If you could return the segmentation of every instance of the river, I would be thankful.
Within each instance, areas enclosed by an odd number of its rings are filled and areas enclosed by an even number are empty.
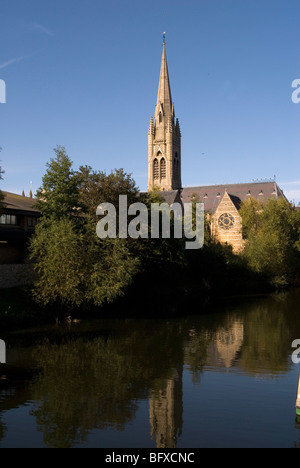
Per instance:
[[[0,448],[42,447],[75,448],[157,448],[248,447],[287,448],[300,447],[300,421],[296,420],[295,404],[300,365],[293,361],[292,341],[300,338],[300,291],[290,291],[263,297],[224,303],[208,313],[183,311],[182,317],[158,319],[97,319],[10,332],[0,336],[6,343],[6,364],[0,365]]]

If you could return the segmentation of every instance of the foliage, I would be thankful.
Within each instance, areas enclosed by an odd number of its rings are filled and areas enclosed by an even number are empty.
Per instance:
[[[204,220],[204,243],[205,245],[209,245],[212,241],[210,229],[210,220],[209,213],[205,211]],[[201,202],[199,195],[197,193],[193,193],[191,196],[192,210],[192,214],[193,226],[197,225],[196,224],[196,204]]]
[[[108,239],[101,242],[96,236],[94,223],[78,227],[69,217],[56,220],[43,218],[37,227],[30,245],[30,259],[33,263],[37,276],[34,286],[33,294],[37,302],[43,305],[54,305],[58,306],[67,313],[69,309],[81,306],[94,305],[99,306],[106,302],[111,302],[118,296],[123,294],[126,287],[130,284],[138,266],[138,260],[132,257],[123,240],[117,239]]]
[[[136,186],[135,182],[130,174],[125,173],[123,169],[116,169],[107,175],[105,172],[99,171],[95,171],[89,166],[81,166],[75,174],[77,180],[77,184],[79,195],[79,202],[86,214],[96,217],[96,210],[98,205],[102,203],[112,203],[117,209],[119,205],[119,195],[127,195],[128,205],[137,201],[138,201],[139,190]]]
[[[149,193],[140,193],[131,175],[125,173],[123,169],[116,169],[110,173],[95,171],[89,166],[81,166],[76,173],[72,168],[72,163],[62,146],[55,149],[56,157],[48,163],[42,186],[37,195],[37,205],[43,216],[32,238],[29,251],[36,273],[34,288],[34,297],[42,305],[53,304],[68,313],[71,308],[99,307],[117,300],[127,293],[127,298],[149,294],[149,284],[157,286],[154,297],[167,299],[184,300],[188,297],[195,298],[239,292],[247,293],[258,286],[262,289],[269,282],[278,286],[289,284],[300,271],[300,213],[284,199],[267,201],[266,206],[251,198],[244,202],[241,207],[245,248],[242,255],[235,255],[230,246],[213,243],[209,231],[209,219],[205,216],[205,243],[202,249],[189,251],[185,249],[185,239],[177,239],[174,235],[174,217],[171,211],[170,238],[166,239],[161,236],[155,240],[151,235],[151,223],[148,223],[149,238],[99,239],[96,234],[96,207],[102,203],[112,203],[118,211],[119,195],[127,195],[127,205],[137,202],[143,203],[148,207],[149,222],[151,205],[165,202],[158,188]],[[195,204],[200,200],[194,195],[192,215],[195,224]]]
[[[300,266],[299,245],[300,223],[300,213],[286,200],[282,198],[278,200],[269,200],[264,207],[253,199],[243,203],[241,210],[242,218],[245,225],[246,242],[243,254],[249,265],[254,271],[265,274],[270,279],[272,283],[278,286],[283,286],[289,284],[296,276],[299,271]]]
[[[90,303],[97,306],[107,303],[113,302],[117,297],[123,295],[126,289],[132,282],[139,269],[139,259],[133,256],[127,244],[126,239],[106,239],[102,240],[97,238],[95,232],[95,226],[93,222],[90,224],[84,239],[84,245],[85,252],[83,255],[85,262],[86,269],[85,278],[85,299]]]
[[[74,215],[80,211],[79,202],[79,197],[77,185],[77,180],[72,169],[72,162],[67,155],[64,147],[59,146],[55,148],[56,158],[51,158],[50,162],[47,165],[47,170],[42,180],[43,183],[41,188],[37,192],[37,200],[35,206],[45,218],[51,218],[60,219],[66,216]]]
[[[241,204],[240,210],[240,214],[243,220],[242,225],[242,229],[243,237],[247,239],[251,234],[252,230],[255,233],[260,229],[262,221],[261,220],[263,209],[263,203],[257,200],[253,197],[249,197],[248,199]]]
[[[98,239],[96,235],[96,223],[94,207],[103,200],[116,203],[120,192],[129,191],[129,198],[135,197],[137,193],[134,181],[121,169],[107,176],[103,173],[95,173],[89,167],[81,168],[80,173],[74,173],[71,162],[61,146],[55,150],[56,158],[51,160],[43,180],[43,185],[37,195],[37,205],[43,216],[32,237],[29,248],[29,260],[33,263],[36,274],[33,291],[33,295],[37,302],[43,305],[53,304],[67,311],[72,308],[87,305],[97,306],[113,301],[117,296],[122,295],[136,273],[139,261],[132,255],[124,239]]]
[[[30,260],[33,261],[35,270],[37,274],[37,278],[34,285],[34,296],[38,303],[45,305],[58,302],[62,307],[68,306],[79,306],[83,300],[83,292],[82,287],[85,272],[83,255],[80,254],[82,247],[81,237],[75,231],[72,221],[66,218],[50,221],[44,217],[41,222],[37,225],[35,233],[31,240],[30,249]]]

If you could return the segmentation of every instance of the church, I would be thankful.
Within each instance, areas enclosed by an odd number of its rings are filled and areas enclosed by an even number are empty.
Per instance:
[[[158,189],[166,202],[170,204],[175,202],[186,203],[194,201],[202,202],[208,217],[212,237],[217,242],[230,244],[235,252],[242,251],[244,243],[242,233],[242,220],[239,212],[240,204],[250,196],[265,203],[270,199],[285,198],[284,194],[275,181],[206,186],[182,187],[181,168],[181,132],[178,118],[175,118],[174,104],[172,100],[164,38],[157,99],[154,112],[154,118],[151,116],[148,134],[148,192]]]

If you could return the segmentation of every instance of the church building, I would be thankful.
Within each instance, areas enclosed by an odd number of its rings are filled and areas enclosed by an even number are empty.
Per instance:
[[[275,181],[206,186],[182,187],[181,172],[181,134],[179,120],[175,116],[174,104],[172,100],[164,38],[157,100],[154,112],[154,120],[151,116],[148,134],[148,191],[152,191],[154,188],[158,189],[166,202],[170,204],[176,202],[185,203],[195,201],[204,203],[204,207],[210,222],[211,235],[216,242],[231,244],[234,252],[242,251],[244,243],[242,233],[242,221],[239,210],[242,201],[252,197],[265,203],[270,199],[277,199],[285,196]]]

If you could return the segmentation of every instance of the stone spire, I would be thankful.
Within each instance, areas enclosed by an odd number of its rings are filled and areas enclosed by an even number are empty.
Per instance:
[[[164,38],[158,91],[154,114],[154,121],[151,116],[148,134],[148,191],[150,191],[155,187],[165,191],[181,189],[181,134],[178,119],[175,124],[175,118],[174,105],[172,101],[165,46],[165,38]]]
[[[159,83],[158,90],[157,101],[155,109],[155,120],[158,122],[162,122],[159,118],[160,111],[162,113],[161,117],[169,117],[169,115],[174,116],[174,111],[171,94],[167,62],[165,47],[165,42],[163,42],[163,48],[161,66]]]

